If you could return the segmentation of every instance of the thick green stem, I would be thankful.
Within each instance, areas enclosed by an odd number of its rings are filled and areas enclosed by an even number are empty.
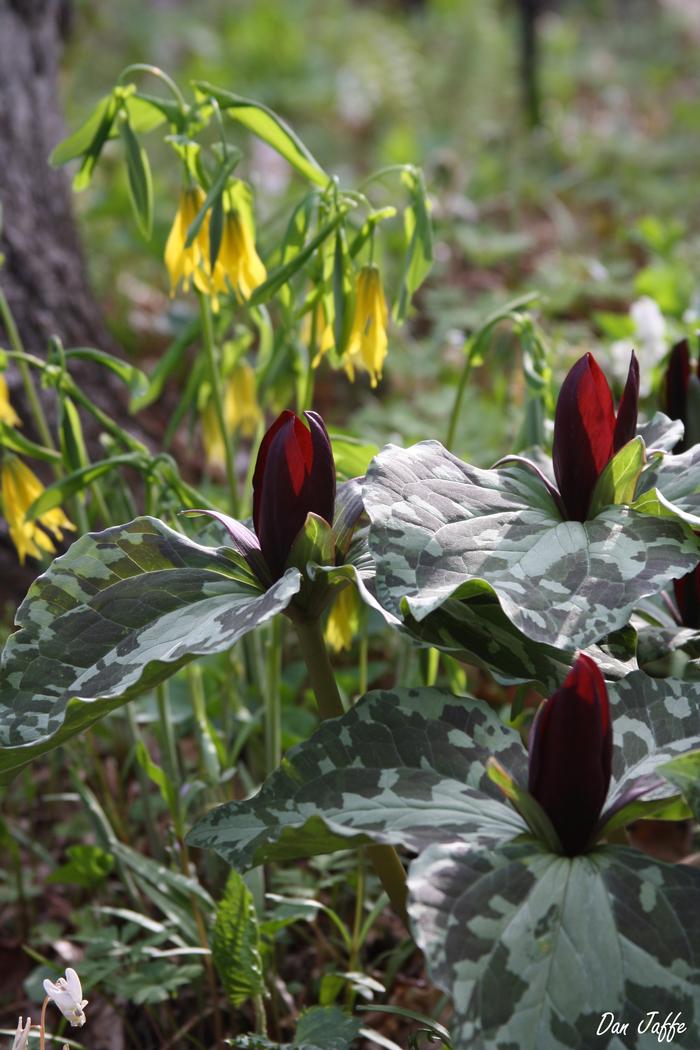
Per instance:
[[[305,621],[295,621],[299,642],[316,698],[319,712],[323,720],[343,715],[344,709],[325,644],[320,619]],[[405,871],[396,851],[392,846],[384,845],[367,846],[367,855],[375,870],[397,913],[407,922],[406,901],[407,892]]]
[[[269,775],[279,766],[282,754],[281,735],[281,705],[280,696],[282,632],[282,619],[278,616],[271,621],[267,652],[267,665],[265,711],[266,770]]]
[[[29,367],[24,357],[25,351],[7,300],[0,287],[0,317],[5,327],[10,345],[17,355],[16,359],[31,412],[39,434],[43,443],[47,448],[55,449],[55,445],[39,399],[35,388]]]
[[[472,368],[472,355],[469,348],[467,348],[464,365],[457,389],[453,406],[449,421],[445,444],[445,447],[450,451],[452,451],[463,400],[467,384]]]
[[[225,419],[224,398],[216,351],[210,302],[208,297],[204,293],[200,293],[199,298],[200,303],[201,333],[208,363],[216,416],[225,452],[226,471],[230,495],[230,505],[233,516],[237,518],[239,504],[234,451],[231,439],[228,433]]]

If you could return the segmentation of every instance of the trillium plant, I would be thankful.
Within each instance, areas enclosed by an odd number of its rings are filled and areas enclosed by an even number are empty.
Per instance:
[[[150,377],[99,351],[53,345],[45,361],[24,353],[19,335],[0,363],[38,376],[57,398],[60,438],[56,440],[35,395],[37,443],[26,437],[0,373],[3,509],[20,560],[39,559],[74,528],[79,535],[31,584],[3,650],[0,677],[0,780],[3,784],[122,707],[127,715],[133,758],[171,817],[180,871],[151,867],[119,836],[104,837],[105,820],[78,776],[74,782],[115,862],[134,869],[159,908],[167,883],[180,902],[153,936],[178,926],[174,947],[147,946],[160,962],[189,953],[209,983],[217,1044],[225,1037],[218,980],[235,1010],[250,1002],[256,1031],[233,1045],[272,1048],[266,1021],[280,1009],[266,966],[249,870],[340,851],[360,851],[359,896],[367,860],[450,1006],[449,1028],[427,1029],[450,1050],[590,1050],[603,1015],[623,1018],[628,1027],[599,1037],[609,1050],[652,1047],[645,1019],[651,1010],[679,1018],[673,1042],[684,1050],[700,1048],[700,872],[696,866],[662,862],[636,848],[628,830],[644,822],[700,819],[700,445],[695,432],[698,384],[685,342],[671,352],[661,411],[646,419],[634,353],[617,405],[604,371],[590,352],[574,363],[557,392],[532,316],[520,303],[489,319],[467,347],[467,365],[484,352],[494,326],[508,321],[521,339],[530,382],[523,441],[489,469],[471,465],[435,440],[378,449],[333,432],[313,406],[317,370],[328,367],[375,388],[391,361],[389,332],[403,320],[432,260],[428,201],[420,171],[404,164],[344,190],[273,110],[200,81],[189,100],[161,70],[135,65],[53,158],[78,164],[76,188],[85,188],[109,139],[122,143],[135,216],[145,238],[153,236],[153,188],[143,136],[165,127],[182,187],[169,212],[163,257],[172,295],[190,296],[186,328]],[[193,488],[168,452],[153,453],[85,397],[71,373],[72,362],[87,359],[128,385],[134,413],[156,400],[187,354],[192,377],[176,413],[200,433],[215,487]],[[256,218],[251,185],[234,174],[243,152],[228,136],[232,124],[258,136],[306,185],[277,241]],[[348,1050],[361,1024],[332,1004],[346,981],[353,1005],[364,904],[360,896],[352,932],[338,919],[348,957],[319,1008],[300,1017],[294,1048]],[[245,739],[215,732],[212,699],[233,692],[239,714],[252,694],[258,698],[266,777],[259,792],[241,755]],[[397,175],[402,189],[405,257],[397,275],[383,269],[378,229],[396,217],[396,205],[370,201],[367,188]],[[193,790],[180,791],[171,694],[183,698],[196,728],[203,773]],[[45,983],[46,994],[74,1027],[85,1022],[81,982],[73,969]],[[291,680],[311,687],[317,710],[300,729],[283,728],[280,697]],[[164,756],[162,769],[148,753],[129,703],[143,696],[156,705]],[[202,850],[216,853],[230,869],[219,907],[195,877]],[[330,638],[360,647],[357,698],[332,663]],[[367,625],[389,637],[389,660],[371,673],[381,688],[368,691]],[[104,435],[105,458],[89,460],[80,413],[89,413]],[[487,674],[501,705],[467,692],[464,664]],[[146,73],[158,76],[169,96],[147,96],[136,85]],[[46,488],[23,462],[33,457],[57,474]],[[330,1041],[321,1031],[330,1011],[346,1035]],[[418,684],[406,670],[416,651],[425,671]],[[203,132],[211,125],[221,137],[215,149]],[[142,499],[144,513],[116,515]],[[123,471],[141,479],[134,496]]]

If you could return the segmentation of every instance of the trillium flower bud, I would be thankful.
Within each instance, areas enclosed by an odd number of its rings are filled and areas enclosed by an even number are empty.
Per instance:
[[[700,566],[682,578],[674,580],[674,592],[681,621],[684,627],[700,631]]]
[[[268,430],[261,444],[253,479],[254,498],[253,519],[261,550],[273,579],[277,579],[283,574],[291,548],[309,513],[316,514],[332,525],[334,511],[336,483],[334,459],[328,433],[320,416],[314,412],[304,412],[309,427],[291,411],[285,410]]]
[[[691,382],[697,384],[700,379],[700,358],[697,365],[697,377],[693,376],[693,370],[688,339],[684,338],[674,345],[669,356],[663,392],[663,410],[672,419],[682,421],[685,427],[685,434],[673,449],[674,453],[682,453],[697,440],[698,433],[697,418],[691,418],[693,412],[689,397]],[[697,401],[694,415],[697,417]]]
[[[559,837],[564,853],[571,856],[584,852],[589,846],[607,795],[611,777],[612,751],[612,728],[607,692],[603,676],[594,661],[585,655],[579,655],[563,684],[540,707],[530,733],[528,790],[547,813]]]
[[[639,394],[639,370],[636,356],[632,353],[625,389],[616,415],[608,382],[592,354],[586,353],[570,370],[562,385],[557,404],[555,416],[553,450],[553,463],[556,480],[569,520],[585,521],[596,481],[612,457],[635,436]]]

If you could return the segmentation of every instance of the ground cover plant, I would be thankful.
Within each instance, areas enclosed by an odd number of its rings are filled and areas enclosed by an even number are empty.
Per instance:
[[[556,111],[565,87],[545,79],[534,107],[531,81],[518,160],[501,158],[491,174],[493,202],[506,174],[519,174],[522,230],[492,230],[500,211],[467,219],[468,199],[451,185],[453,158],[421,167],[423,116],[407,119],[406,141],[367,150],[361,164],[301,131],[266,87],[252,91],[218,67],[216,50],[175,73],[131,52],[112,83],[102,82],[49,162],[68,169],[83,205],[98,286],[127,243],[162,282],[168,337],[156,354],[66,343],[57,332],[40,354],[17,324],[0,268],[0,503],[8,547],[19,567],[33,567],[32,582],[15,603],[8,587],[5,638],[0,661],[3,1037],[15,1050],[51,1039],[77,1047],[233,1046],[252,1050],[647,1048],[700,1046],[700,387],[694,284],[685,271],[694,250],[693,229],[676,230],[654,188],[635,212],[634,267],[582,264],[565,246],[555,264],[529,247],[539,189],[528,181],[557,151],[574,150]],[[489,11],[433,4],[410,16],[331,4],[335,31],[401,54],[412,26],[428,35],[468,23],[495,56],[504,45]],[[284,4],[246,10],[236,29],[276,47],[293,83],[297,46]],[[548,205],[594,213],[602,197],[632,208],[624,170],[603,194],[605,159],[600,146],[577,159],[586,170],[580,199]],[[566,8],[539,25],[557,61],[547,74],[576,82]],[[648,25],[661,43],[676,40],[678,12],[657,13]],[[116,248],[94,242],[107,215]],[[484,188],[486,159],[472,175],[475,198]],[[580,267],[565,289],[553,270]],[[116,310],[113,328],[125,334],[131,321]]]

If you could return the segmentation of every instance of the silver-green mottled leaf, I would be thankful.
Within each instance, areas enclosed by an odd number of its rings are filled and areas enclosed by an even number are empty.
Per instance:
[[[688,628],[643,625],[638,628],[638,643],[637,650],[640,667],[654,677],[673,677],[695,682],[700,681],[700,631]]]
[[[642,474],[640,480],[637,503],[647,513],[674,516],[696,529],[700,529],[700,443],[678,455],[666,454],[653,460]],[[680,574],[671,573],[674,578]]]
[[[448,599],[436,610],[420,621],[408,614],[401,627],[412,637],[423,644],[440,649],[458,659],[489,671],[501,684],[508,685],[528,683],[533,685],[546,695],[561,683],[571,665],[573,657],[571,652],[533,641],[516,628],[495,599],[486,597],[471,601]],[[591,646],[585,650],[597,663],[608,681],[621,678],[637,669],[637,661],[631,655],[618,656],[609,647]]]
[[[416,851],[435,841],[498,842],[526,831],[523,821],[505,802],[485,770],[488,757],[493,754],[519,779],[525,778],[525,753],[518,734],[503,724],[490,707],[470,698],[457,698],[437,688],[371,692],[343,717],[324,722],[309,740],[291,750],[257,795],[244,802],[227,803],[209,812],[189,833],[188,840],[192,845],[216,850],[235,868],[246,868],[271,859],[287,859],[349,847],[371,841],[404,845]]]
[[[677,679],[653,679],[638,670],[622,680],[608,685],[614,733],[613,778],[608,801],[612,805],[641,782],[646,783],[645,798],[663,798],[676,793],[659,773],[660,764],[700,746],[700,683],[690,683]]]
[[[457,843],[433,846],[412,864],[409,876],[409,909],[417,942],[423,951],[433,980],[453,997],[455,1014],[451,1028],[454,1050],[593,1050],[598,1046],[611,1050],[649,1050],[660,1045],[655,1034],[637,1032],[649,1011],[658,1011],[657,1019],[678,1014],[687,1029],[672,1041],[680,1050],[696,1050],[700,1043],[700,870],[661,864],[634,850],[604,846],[585,856],[571,859],[550,854],[530,843],[510,844],[497,849],[475,850]],[[613,1012],[617,1021],[628,1024],[628,1034],[596,1035],[604,1013]]]
[[[694,568],[700,557],[700,544],[686,525],[673,518],[658,518],[620,506],[610,506],[588,522],[563,521],[555,502],[539,475],[514,464],[487,471],[464,464],[436,442],[424,442],[405,450],[389,445],[371,462],[364,488],[364,502],[371,521],[370,543],[377,565],[377,595],[390,611],[400,615],[403,605],[420,621],[451,597],[465,598],[494,591],[506,615],[524,634],[535,641],[570,650],[588,646],[626,624],[638,598],[661,590],[670,578],[680,576]]]
[[[131,523],[81,537],[36,580],[17,613],[18,631],[7,640],[0,665],[0,782],[6,781],[22,766],[41,753],[56,747],[129,699],[167,677],[195,656],[224,651],[247,632],[285,608],[299,589],[299,571],[292,570],[264,593],[242,560],[229,548],[203,547],[153,518],[139,518]]]

